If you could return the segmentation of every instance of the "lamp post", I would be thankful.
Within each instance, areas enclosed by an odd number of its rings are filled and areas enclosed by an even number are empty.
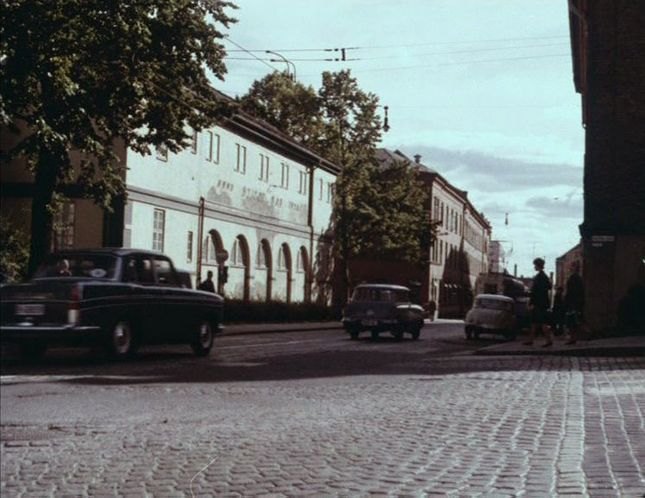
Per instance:
[[[296,71],[295,64],[289,60],[281,54],[270,50],[266,50],[265,53],[274,55],[281,58],[279,59],[270,59],[271,62],[282,62],[286,63],[287,67],[287,74],[292,80],[296,80]],[[291,65],[293,68],[293,75],[290,74],[290,69]]]

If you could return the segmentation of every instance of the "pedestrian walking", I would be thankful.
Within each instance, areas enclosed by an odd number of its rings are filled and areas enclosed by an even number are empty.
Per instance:
[[[555,336],[561,336],[564,332],[565,315],[564,296],[564,290],[562,286],[558,286],[556,289],[553,301],[552,314],[552,328]]]
[[[199,290],[207,291],[210,292],[215,293],[215,288],[213,280],[213,272],[209,270],[208,272],[207,270],[207,275],[206,279],[199,284],[198,289]]]
[[[546,341],[543,347],[548,347],[553,344],[552,331],[548,325],[549,292],[551,289],[551,283],[544,271],[545,260],[541,258],[536,258],[533,262],[536,273],[533,279],[530,295],[529,305],[531,310],[531,319],[530,336],[528,341],[524,342],[525,345],[532,345],[537,333],[541,332],[544,334]]]
[[[566,291],[564,303],[566,310],[566,324],[569,331],[569,338],[566,344],[570,345],[575,344],[578,338],[580,329],[582,325],[582,316],[584,305],[584,286],[582,278],[579,273],[579,262],[574,262],[571,266],[572,273],[568,278],[566,284]]]

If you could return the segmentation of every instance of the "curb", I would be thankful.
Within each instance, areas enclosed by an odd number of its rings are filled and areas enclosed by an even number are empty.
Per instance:
[[[487,350],[486,348],[475,351],[472,355],[485,356],[574,356],[617,357],[645,357],[645,347],[598,347],[593,347],[564,350],[497,350]]]

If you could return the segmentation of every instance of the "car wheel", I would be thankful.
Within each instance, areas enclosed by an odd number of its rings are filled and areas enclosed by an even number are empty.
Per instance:
[[[209,322],[204,320],[204,321],[199,322],[196,332],[196,336],[191,344],[191,348],[196,355],[202,357],[208,355],[212,349],[214,337],[212,326]]]
[[[135,351],[134,338],[131,325],[127,320],[119,320],[112,325],[108,339],[107,350],[110,355],[111,356],[116,359],[122,359],[133,355]]]
[[[375,330],[372,330],[371,333],[371,339],[374,340],[378,339],[379,335],[379,332]]]
[[[471,326],[466,326],[465,329],[465,336],[467,340],[471,340],[473,337],[473,331]]]
[[[357,340],[359,336],[359,330],[355,328],[351,328],[353,329],[348,330],[350,337],[353,340]]]
[[[37,360],[43,357],[47,349],[47,344],[38,342],[33,342],[31,343],[25,343],[20,346],[20,354],[23,359],[32,361]]]
[[[474,328],[473,335],[475,339],[479,339],[480,334],[480,330],[479,329],[475,329]]]
[[[420,336],[421,328],[419,327],[415,327],[417,328],[412,329],[411,334],[413,340],[418,340]]]
[[[396,330],[392,332],[393,337],[394,335],[395,340],[400,341],[403,339],[404,334],[403,330]]]

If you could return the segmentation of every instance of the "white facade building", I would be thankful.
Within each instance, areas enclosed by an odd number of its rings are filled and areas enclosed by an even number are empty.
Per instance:
[[[75,198],[72,192],[59,220],[54,249],[81,247],[119,246],[158,250],[171,256],[177,268],[190,273],[194,284],[205,277],[208,270],[213,271],[216,288],[227,297],[250,300],[298,302],[311,301],[329,302],[331,290],[331,244],[330,227],[334,186],[338,168],[266,123],[239,113],[214,127],[194,134],[192,146],[177,154],[159,150],[147,157],[120,147],[116,151],[126,167],[125,179],[126,197],[115,202],[113,214],[105,213],[89,201]],[[3,214],[12,218],[29,230],[32,176],[26,171],[24,161],[16,160],[3,169],[2,181]],[[3,149],[16,138],[3,132]]]

